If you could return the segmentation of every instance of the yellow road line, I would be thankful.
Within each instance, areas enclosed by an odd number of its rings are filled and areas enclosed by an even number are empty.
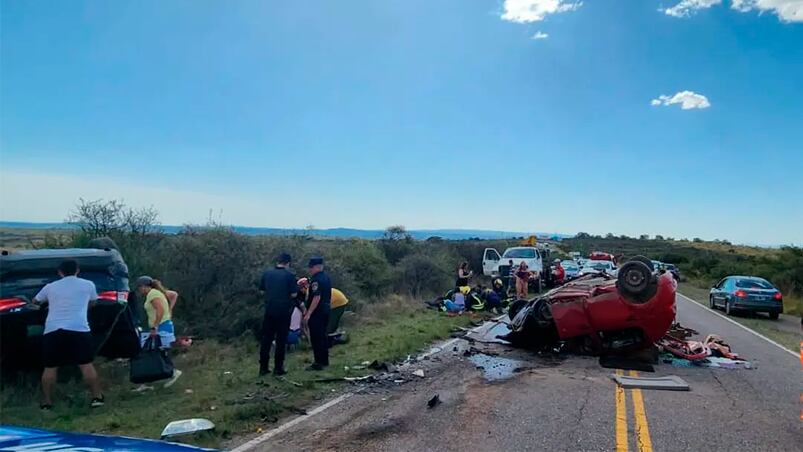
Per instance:
[[[642,393],[640,389],[632,389],[634,414],[636,426],[637,442],[639,452],[652,452],[652,445],[647,418],[644,406]],[[630,375],[634,377],[638,377],[638,371],[630,371]]]
[[[628,432],[627,417],[626,398],[624,389],[618,385],[615,386],[616,416],[615,432],[616,442],[616,452],[628,452]],[[616,370],[616,375],[623,375],[623,370]]]

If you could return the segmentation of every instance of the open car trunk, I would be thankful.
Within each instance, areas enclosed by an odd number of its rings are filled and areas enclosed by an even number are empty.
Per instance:
[[[0,363],[5,367],[33,367],[41,365],[41,342],[48,310],[47,304],[39,306],[31,302],[42,286],[58,279],[56,269],[62,260],[69,258],[77,260],[81,269],[79,277],[92,281],[96,287],[100,299],[88,309],[88,318],[97,354],[111,358],[128,358],[138,355],[140,347],[134,314],[127,301],[129,291],[127,267],[117,251],[89,250],[75,250],[74,257],[69,250],[43,250],[53,251],[52,256],[44,252],[30,252],[17,255],[4,256],[0,264],[0,299],[15,299],[24,305],[0,311]]]

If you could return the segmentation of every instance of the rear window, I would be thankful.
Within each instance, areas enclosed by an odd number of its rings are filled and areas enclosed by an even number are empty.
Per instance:
[[[536,257],[535,250],[531,249],[509,249],[504,253],[503,258],[513,258],[528,259],[532,259]]]
[[[612,268],[612,267],[611,263],[607,262],[595,262],[591,263],[588,263],[585,265],[598,271],[601,270],[606,270]]]
[[[578,269],[577,265],[572,261],[564,261],[561,263],[564,268],[573,270]]]
[[[748,289],[775,289],[775,287],[767,281],[762,279],[741,279],[737,280],[735,284],[737,288]]]

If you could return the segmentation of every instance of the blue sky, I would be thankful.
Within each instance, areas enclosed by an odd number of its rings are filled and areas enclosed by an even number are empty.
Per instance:
[[[803,4],[800,0],[586,1],[580,4],[560,0],[314,1],[30,1],[2,0],[0,220],[61,221],[77,198],[123,198],[133,206],[155,205],[164,223],[202,222],[211,212],[225,222],[250,226],[379,228],[395,223],[414,228],[457,228],[669,235],[768,244],[803,243]]]

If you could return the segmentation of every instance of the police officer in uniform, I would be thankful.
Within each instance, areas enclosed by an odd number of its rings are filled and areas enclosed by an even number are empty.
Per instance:
[[[322,257],[314,257],[310,259],[308,267],[311,275],[307,301],[307,309],[303,319],[309,328],[310,339],[314,354],[314,363],[306,369],[318,371],[329,365],[327,330],[330,314],[330,308],[332,285],[328,276],[324,271],[324,262]]]
[[[287,345],[287,340],[292,312],[296,305],[297,285],[295,277],[289,270],[291,255],[284,253],[278,257],[275,268],[267,271],[261,276],[260,289],[265,292],[265,313],[263,323],[263,332],[260,350],[260,366],[259,375],[263,376],[269,373],[269,367],[271,346],[274,341],[276,345],[274,375],[279,376],[286,374],[284,363]]]

